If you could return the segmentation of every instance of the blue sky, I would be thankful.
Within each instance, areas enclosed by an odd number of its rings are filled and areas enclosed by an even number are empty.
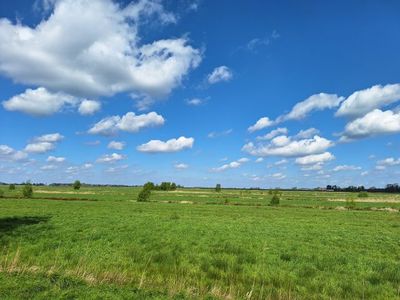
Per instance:
[[[31,1],[0,2],[0,146],[0,182],[70,182],[76,179],[90,183],[141,184],[147,181],[174,181],[185,186],[214,186],[217,182],[228,187],[315,187],[329,184],[379,186],[396,181],[400,174],[400,79],[400,4],[396,1],[300,1],[177,1],[45,0]]]

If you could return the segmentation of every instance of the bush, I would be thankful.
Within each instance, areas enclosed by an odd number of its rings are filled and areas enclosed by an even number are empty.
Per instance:
[[[33,191],[32,184],[29,182],[27,182],[23,187],[22,191],[23,197],[27,198],[31,198],[33,195]]]
[[[216,184],[215,190],[216,192],[220,192],[221,190],[221,184]]]
[[[151,194],[151,190],[149,188],[145,188],[145,186],[140,192],[138,195],[137,200],[139,202],[145,202],[149,201],[150,196]]]
[[[75,190],[79,190],[81,186],[81,182],[78,180],[76,180],[73,184],[74,191]]]
[[[280,201],[281,192],[277,190],[274,191],[270,193],[273,195],[270,201],[270,205],[279,205]]]
[[[360,192],[359,194],[358,192],[358,197],[361,198],[368,198],[368,196],[369,196],[367,192]]]
[[[4,196],[4,192],[1,188],[0,190],[0,198],[3,198]]]
[[[9,190],[15,190],[15,185],[14,184],[10,184],[9,186]]]

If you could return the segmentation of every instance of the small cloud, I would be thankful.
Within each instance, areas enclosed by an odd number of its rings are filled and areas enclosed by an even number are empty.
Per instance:
[[[186,100],[186,104],[192,106],[199,106],[205,104],[207,100],[207,97],[206,99],[196,98],[191,98],[193,99],[188,99]]]
[[[220,82],[225,82],[229,81],[233,78],[233,74],[231,70],[226,66],[221,66],[216,68],[215,68],[212,73],[211,73],[207,76],[207,80],[209,84],[214,84]]]
[[[151,140],[148,142],[137,147],[137,150],[141,152],[150,153],[161,153],[176,152],[181,151],[185,149],[192,148],[194,143],[194,138],[190,137],[191,138],[187,138],[183,136],[181,136],[181,137],[168,140],[168,141],[155,140]]]
[[[49,162],[53,162],[60,163],[65,161],[66,160],[65,157],[61,157],[49,156],[46,161]]]
[[[110,154],[108,154],[104,155],[98,159],[97,158],[96,162],[101,163],[111,163],[124,159],[124,156],[120,154],[114,153]]]
[[[351,165],[341,165],[337,166],[332,170],[336,172],[341,171],[348,171],[361,170],[362,168],[357,166]]]
[[[108,144],[107,148],[108,147],[110,149],[119,150],[123,150],[124,146],[125,148],[125,144],[124,142],[112,141]]]
[[[80,104],[78,111],[81,115],[91,115],[97,112],[101,109],[101,103],[97,101],[89,100],[84,99]]]
[[[207,136],[209,137],[207,138],[215,138],[229,135],[230,134],[233,132],[233,129],[229,129],[224,131],[218,132],[214,131],[209,133]]]
[[[248,128],[248,131],[251,133],[255,131],[257,131],[273,125],[275,123],[267,117],[262,117],[253,125]]]
[[[219,167],[215,168],[212,169],[213,172],[220,172],[225,171],[229,169],[234,169],[238,168],[243,164],[249,161],[249,159],[244,157],[234,161],[233,161],[229,163],[223,165]]]
[[[182,163],[178,163],[174,165],[174,168],[178,170],[183,170],[188,168],[189,167],[188,164]]]

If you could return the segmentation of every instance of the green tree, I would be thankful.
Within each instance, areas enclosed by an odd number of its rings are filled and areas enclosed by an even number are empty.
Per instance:
[[[155,186],[153,182],[148,182],[144,184],[143,187],[144,188],[151,190],[154,190],[155,188]]]
[[[14,184],[10,184],[9,186],[9,190],[15,190],[15,185]]]
[[[73,184],[74,191],[75,190],[79,190],[81,186],[81,182],[78,180],[76,180]]]
[[[171,182],[170,189],[172,190],[176,190],[177,189],[177,185],[173,182],[172,184]]]
[[[221,192],[221,184],[216,184],[215,191],[217,192]]]
[[[32,185],[28,180],[28,183],[27,181],[23,187],[22,191],[23,197],[28,198],[32,198],[33,194],[33,190]]]

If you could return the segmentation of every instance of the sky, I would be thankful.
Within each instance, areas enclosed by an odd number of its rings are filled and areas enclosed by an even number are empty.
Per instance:
[[[397,182],[400,174],[400,3],[396,1],[232,1],[183,0],[173,1],[141,0],[135,1],[87,0],[0,1],[0,182],[71,182],[78,179],[85,183],[138,185],[150,181],[172,181],[185,186],[208,186],[273,188],[310,187],[361,185],[378,187]]]

